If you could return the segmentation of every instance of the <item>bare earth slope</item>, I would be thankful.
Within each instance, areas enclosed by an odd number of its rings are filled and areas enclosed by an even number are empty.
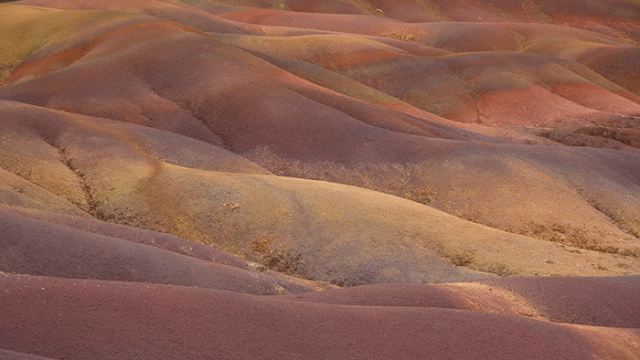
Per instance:
[[[226,358],[300,358],[639,359],[640,189],[640,6],[636,1],[391,0],[206,0],[24,0],[0,3],[0,306],[0,358]]]
[[[2,323],[0,346],[30,353],[67,358],[98,358],[106,359],[148,357],[160,359],[183,358],[252,359],[321,359],[332,358],[361,359],[418,358],[513,359],[587,359],[604,357],[620,359],[634,359],[640,350],[640,334],[637,329],[569,325],[537,320],[515,315],[432,307],[378,306],[338,306],[329,304],[172,286],[62,279],[5,274],[0,276],[3,291],[0,295],[6,305],[1,315]],[[40,340],[36,342],[29,340],[32,336]]]

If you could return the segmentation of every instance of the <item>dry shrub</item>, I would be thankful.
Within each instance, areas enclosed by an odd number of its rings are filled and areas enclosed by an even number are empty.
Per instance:
[[[474,254],[471,252],[465,252],[465,253],[450,255],[445,255],[445,258],[449,260],[453,265],[458,266],[466,267],[472,264],[474,260]]]
[[[515,276],[518,272],[511,269],[507,264],[501,263],[495,263],[491,262],[493,263],[481,264],[477,265],[472,268],[476,270],[494,274],[502,277]]]
[[[307,271],[302,261],[302,255],[298,253],[293,253],[278,245],[276,239],[269,237],[263,237],[251,242],[250,246],[252,251],[261,257],[261,263],[267,268],[282,273],[306,278]]]

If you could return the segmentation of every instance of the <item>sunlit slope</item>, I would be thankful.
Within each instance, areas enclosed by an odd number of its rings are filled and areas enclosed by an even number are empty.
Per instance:
[[[335,37],[270,38],[283,48],[307,46],[310,50],[300,55],[311,55],[325,48],[338,55],[341,46],[361,54],[364,49],[381,49],[396,54],[389,60],[341,71],[362,82],[377,78],[379,82],[358,88],[366,93],[337,91],[309,82],[250,52],[260,50],[260,46],[239,48],[233,44],[251,37],[209,35],[172,22],[138,16],[129,23],[99,32],[83,32],[77,42],[90,44],[76,61],[52,71],[29,66],[46,60],[58,50],[44,46],[16,69],[0,91],[1,98],[119,121],[100,125],[81,117],[73,118],[60,137],[65,145],[53,152],[37,139],[28,140],[40,146],[50,165],[65,174],[60,184],[39,173],[29,177],[39,184],[69,202],[101,219],[175,233],[202,242],[210,232],[236,234],[222,224],[204,230],[193,225],[196,217],[181,201],[163,198],[163,193],[183,190],[196,199],[211,181],[212,188],[226,188],[263,181],[261,177],[213,176],[207,171],[272,173],[356,185],[408,198],[465,219],[516,234],[605,253],[638,256],[638,154],[608,150],[526,145],[514,133],[515,142],[457,128],[434,115],[420,117],[421,111],[408,105],[393,108],[382,93],[364,90],[388,85],[421,91],[419,77],[447,85],[435,93],[449,99],[459,96],[449,88],[473,82],[478,99],[492,112],[501,104],[509,111],[509,94],[516,94],[513,107],[535,97],[543,104],[531,103],[531,117],[522,116],[517,123],[555,125],[537,114],[548,107],[542,100],[551,98],[568,104],[575,116],[594,115],[588,119],[613,127],[634,108],[633,96],[619,96],[614,91],[625,92],[590,70],[569,61],[528,54],[509,53],[507,59],[499,60],[490,53],[453,54],[432,58],[417,56],[397,47],[362,38],[338,42]],[[165,130],[198,147],[190,153],[223,155],[243,169],[210,166],[204,154],[198,165],[181,162],[190,155],[170,144],[178,140],[159,139],[152,145],[123,130],[124,122]],[[563,88],[569,95],[561,97],[550,91],[574,81],[597,89],[592,101],[610,99],[605,105],[578,104],[569,99],[585,100],[580,94],[570,97],[571,86]],[[28,120],[34,130],[42,127],[35,116],[44,109],[24,107],[25,114],[16,103],[6,103],[7,123]],[[83,199],[73,170],[82,172],[86,186],[100,190]],[[6,157],[6,168],[15,175],[24,174],[19,161]],[[438,77],[454,76],[457,82],[442,80],[420,71],[428,64],[435,66]],[[126,204],[139,189],[138,200],[152,203],[133,209]],[[193,175],[204,187],[196,188],[183,179]],[[543,95],[518,94],[519,85],[529,92],[538,88]],[[312,56],[282,61],[313,62]],[[62,156],[70,169],[62,169],[56,159]],[[85,131],[103,134],[94,138],[85,137]],[[259,224],[267,229],[275,217]],[[10,151],[26,158],[19,147]],[[63,113],[51,112],[50,117],[65,117]],[[175,152],[181,161],[170,161]],[[549,106],[557,112],[565,106]],[[143,182],[158,178],[162,183]],[[20,140],[5,144],[14,147]],[[147,147],[159,149],[146,153]]]
[[[243,33],[250,32],[241,25],[235,24],[204,11],[172,1],[162,0],[134,0],[112,1],[107,2],[92,0],[52,1],[30,0],[23,0],[15,3],[23,5],[39,6],[58,9],[75,11],[79,9],[96,10],[111,12],[128,13],[142,15],[147,15],[156,19],[166,20],[182,24],[201,31],[239,33]]]
[[[78,12],[72,16],[63,12],[52,9],[18,6],[11,4],[0,4],[2,24],[0,33],[3,51],[0,58],[2,64],[0,81],[5,80],[14,68],[33,52],[37,50],[49,41],[50,36],[92,16],[92,12]],[[34,23],[39,23],[39,28],[33,27]]]
[[[384,282],[428,282],[457,281],[485,276],[466,270],[472,269],[495,274],[549,275],[616,274],[634,273],[640,270],[638,260],[595,251],[580,250],[495,230],[454,217],[418,203],[368,190],[336,184],[274,176],[247,160],[215,146],[159,130],[29,106],[5,103],[4,116],[5,139],[12,139],[16,133],[40,146],[47,157],[5,150],[5,158],[19,158],[20,162],[6,167],[18,174],[24,169],[35,169],[29,174],[15,177],[39,192],[24,192],[25,186],[5,185],[10,191],[5,204],[71,214],[84,210],[98,219],[172,234],[221,249],[264,264],[274,270],[311,279],[350,285]],[[620,232],[591,243],[575,243],[570,239],[553,239],[559,242],[607,252],[606,246],[618,247],[610,251],[634,255],[636,250],[632,241],[622,242],[626,235]],[[69,196],[56,209],[37,204],[46,195],[59,197]],[[70,189],[84,196],[84,201],[71,197]],[[580,215],[591,221],[599,221],[598,217],[588,213]],[[605,223],[589,224],[602,233]],[[64,190],[54,187],[56,183],[67,184]],[[560,200],[578,200],[566,195]],[[561,232],[576,224],[571,221]],[[18,195],[28,200],[17,201]],[[490,179],[476,178],[486,183]]]

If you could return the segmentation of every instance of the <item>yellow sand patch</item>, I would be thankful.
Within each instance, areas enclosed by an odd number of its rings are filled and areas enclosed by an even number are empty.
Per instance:
[[[378,52],[385,52],[409,55],[403,50],[375,41],[353,36],[325,35],[281,36],[253,36],[219,35],[221,40],[244,49],[256,51],[266,55],[293,60],[309,62],[321,66],[330,64],[332,58],[338,63],[351,55],[360,53],[364,54]]]
[[[518,294],[503,288],[481,283],[455,283],[457,284],[436,285],[439,287],[450,289],[460,295],[469,305],[472,309],[485,312],[510,314],[527,317],[539,320],[547,320],[548,317],[545,313],[544,309]]]
[[[132,15],[121,13],[102,11],[94,11],[76,10],[70,11],[6,3],[0,5],[0,58],[0,83],[8,78],[13,69],[29,56],[45,45],[55,42],[65,42],[77,36],[76,32],[82,24],[91,24],[98,27],[100,23],[108,23],[118,18],[131,17]]]

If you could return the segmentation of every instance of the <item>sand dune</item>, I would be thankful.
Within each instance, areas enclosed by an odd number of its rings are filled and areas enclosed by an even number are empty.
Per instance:
[[[0,270],[5,272],[79,279],[91,279],[168,284],[262,294],[277,294],[292,291],[310,291],[310,289],[283,281],[279,281],[257,273],[213,262],[206,262],[185,256],[193,251],[192,247],[184,245],[181,249],[182,254],[160,250],[156,247],[145,246],[118,239],[87,233],[33,220],[2,212],[0,226],[2,230],[1,244],[5,259],[0,264]]]
[[[607,327],[628,328],[640,328],[638,314],[638,275],[625,277],[589,278],[569,278],[555,277],[533,278],[505,278],[479,281],[471,283],[446,284],[426,286],[399,284],[372,285],[343,289],[287,295],[282,298],[300,301],[340,305],[361,306],[414,307],[467,310],[523,316],[545,321]]]
[[[640,5],[633,1],[393,0],[218,0],[196,1],[146,0],[19,0],[0,4],[0,218],[0,359],[212,358],[229,359],[299,358],[636,359],[640,353],[639,284],[640,262]]]
[[[638,197],[636,192],[624,190],[619,197],[594,206],[595,190],[585,185],[591,177],[614,177],[613,186],[625,187],[610,166],[602,168],[603,173],[584,172],[576,179],[566,167],[547,164],[549,154],[573,152],[576,160],[606,158],[632,170],[637,159],[626,154],[624,160],[615,160],[616,156],[558,147],[544,148],[525,146],[521,152],[504,137],[510,136],[506,129],[498,139],[469,132],[431,115],[419,119],[419,110],[406,113],[327,89],[296,76],[252,54],[210,36],[186,31],[162,22],[140,23],[99,38],[82,58],[62,70],[2,87],[0,95],[7,99],[155,127],[221,146],[247,157],[276,174],[334,181],[366,187],[416,200],[458,216],[506,231],[536,235],[545,241],[554,238],[573,246],[634,253],[637,246],[631,237],[637,230],[638,207],[626,199]],[[552,62],[538,55],[512,54],[500,61],[490,54],[477,53],[428,58],[405,55],[389,64],[340,71],[348,77],[418,106],[464,121],[465,116],[483,124],[551,127],[545,137],[554,138],[554,130],[570,131],[595,124],[607,127],[635,126],[632,114],[640,105],[611,91],[617,87],[583,66],[563,60]],[[500,179],[500,187],[478,188],[475,178],[447,166],[440,170],[442,157],[486,174],[483,184]],[[576,217],[562,221],[554,220],[558,213],[571,213],[580,208]],[[504,181],[505,160],[516,175]],[[435,68],[438,78],[416,69]],[[152,34],[159,36],[156,42],[139,42]],[[626,239],[622,246],[613,244],[611,238]],[[522,194],[522,181],[534,190]],[[590,228],[593,223],[602,229],[597,235]],[[503,69],[497,75],[481,69]],[[592,102],[584,97],[585,89],[590,90]],[[410,180],[398,185],[395,180],[404,177]],[[474,83],[477,88],[467,90],[466,83]],[[433,82],[433,88],[424,87],[424,81]],[[532,143],[549,144],[539,138]],[[535,170],[526,165],[533,159]],[[444,187],[443,178],[451,179]],[[561,240],[569,232],[569,240]]]
[[[536,359],[542,356],[555,359],[580,359],[604,356],[621,359],[633,359],[638,352],[638,331],[633,329],[568,325],[530,319],[520,316],[428,307],[376,306],[339,306],[200,289],[156,285],[134,284],[0,274],[3,291],[0,296],[7,305],[2,313],[3,328],[0,346],[36,354],[74,358],[100,357],[105,359],[144,356],[159,358],[184,358],[213,357],[225,359],[270,358],[325,358],[329,357],[385,359],[390,358],[455,358]],[[41,340],[35,343],[28,339],[35,335]],[[76,342],[78,338],[84,339],[81,345]],[[64,324],[57,321],[63,316]]]
[[[553,244],[533,237],[551,236],[546,229],[534,228],[530,236],[510,234],[466,221],[418,203],[368,190],[332,183],[274,176],[247,160],[219,147],[167,132],[137,125],[121,125],[116,122],[24,105],[6,108],[18,122],[12,124],[24,132],[32,131],[43,118],[48,118],[48,127],[39,127],[40,143],[52,153],[49,162],[64,169],[62,179],[74,176],[69,186],[85,195],[86,211],[98,219],[171,234],[231,252],[289,274],[339,284],[356,285],[380,282],[409,282],[413,283],[469,280],[489,275],[454,267],[451,263],[487,273],[531,275],[610,275],[634,273],[640,264],[636,258],[619,257],[615,253],[636,251],[632,238],[612,224],[610,238],[602,236],[605,223],[595,210],[573,215],[574,225],[578,220],[599,224],[600,236],[597,243],[587,243],[590,235],[568,233],[575,238],[553,240],[561,244]],[[600,187],[579,182],[578,171],[580,164],[574,161],[573,184],[566,179],[560,183],[565,189],[571,186],[588,188],[579,196],[563,196],[577,204]],[[55,171],[43,176],[31,173],[32,185],[41,191],[58,183]],[[546,156],[546,166],[553,166],[553,161],[566,162],[564,158],[556,158],[556,148],[550,147]],[[609,185],[622,187],[633,183],[632,179],[612,178]],[[601,199],[603,206],[626,206],[615,197]],[[66,207],[73,207],[74,198],[68,198],[57,212],[64,213]],[[520,166],[529,171],[532,167],[519,161],[508,167],[517,170]],[[469,164],[486,167],[487,161],[478,162],[476,153]],[[11,204],[49,211],[47,207],[18,203]],[[581,245],[589,250],[569,250],[563,245]],[[617,160],[603,152],[602,157],[615,166]],[[379,176],[392,176],[397,169],[392,168],[389,175],[382,166]],[[167,143],[176,144],[175,153],[167,153]],[[493,180],[508,185],[510,180],[504,176]],[[489,174],[472,181],[491,182]],[[610,174],[610,167],[603,167],[599,174]],[[529,254],[526,259],[514,257],[514,253]],[[634,218],[622,218],[632,227]],[[458,158],[463,159],[464,149],[458,149]],[[533,212],[528,210],[529,217],[521,221],[531,221]],[[554,183],[547,175],[544,185]],[[29,166],[28,158],[24,158],[23,168]],[[451,174],[443,169],[439,176]],[[70,194],[65,190],[54,196]],[[590,181],[586,173],[582,181]],[[613,248],[608,255],[606,245]],[[539,151],[533,161],[543,154]],[[436,169],[435,164],[424,167]]]

